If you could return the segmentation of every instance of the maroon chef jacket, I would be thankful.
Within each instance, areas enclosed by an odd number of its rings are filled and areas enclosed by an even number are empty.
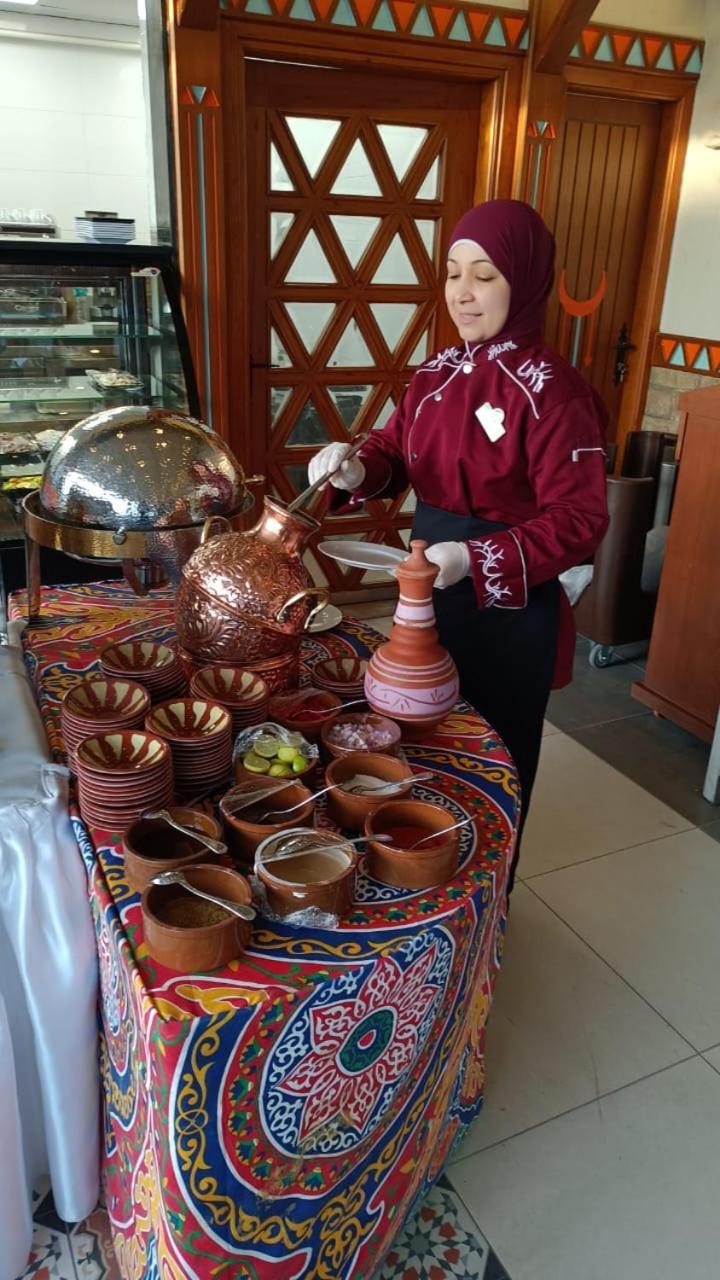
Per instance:
[[[507,525],[509,529],[468,540],[473,578],[479,608],[523,609],[529,589],[590,558],[601,540],[608,525],[604,436],[605,410],[595,392],[570,364],[541,342],[491,341],[447,348],[418,369],[393,416],[382,430],[374,430],[359,454],[367,471],[362,486],[349,497],[335,489],[330,496],[331,508],[350,510],[370,497],[393,497],[411,484],[418,498],[436,508]],[[571,609],[563,591],[555,688],[571,679],[575,629]]]

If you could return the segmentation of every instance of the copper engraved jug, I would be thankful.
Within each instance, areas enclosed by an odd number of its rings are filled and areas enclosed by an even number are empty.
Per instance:
[[[176,600],[176,629],[179,643],[186,652],[211,663],[253,664],[297,651],[303,631],[328,600],[327,591],[313,586],[300,556],[307,539],[320,525],[306,514],[290,513],[281,502],[265,497],[263,513],[255,526],[247,532],[233,532],[224,518],[210,517],[203,531],[203,542],[184,566]],[[213,532],[218,525],[224,532]]]

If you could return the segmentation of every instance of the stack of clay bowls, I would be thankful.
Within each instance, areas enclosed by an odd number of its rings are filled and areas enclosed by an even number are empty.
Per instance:
[[[80,742],[100,732],[109,733],[143,726],[145,716],[150,708],[150,696],[146,689],[133,681],[97,677],[81,681],[65,695],[61,708],[61,732],[71,767],[75,769],[75,755]]]
[[[185,794],[203,794],[226,783],[230,775],[232,742],[230,713],[225,707],[202,698],[189,697],[168,700],[156,706],[148,715],[145,722],[148,731],[166,740],[171,749],[177,792]]]
[[[273,692],[296,686],[299,680],[300,664],[299,651],[254,662],[245,661],[238,655],[237,662],[243,669],[252,673],[265,682],[270,692]],[[226,668],[230,665],[229,660],[211,662],[192,653],[177,644],[178,659],[188,681],[196,674],[210,666]]]
[[[191,677],[190,692],[199,698],[208,699],[227,708],[231,716],[233,734],[237,735],[242,729],[259,724],[267,719],[269,692],[266,682],[252,672],[236,667],[219,667],[211,666],[202,669]]]
[[[176,652],[167,645],[143,640],[132,640],[107,647],[101,654],[100,663],[103,674],[112,677],[124,677],[143,685],[149,692],[153,703],[184,693],[186,686],[185,676]]]
[[[165,807],[172,802],[174,793],[172,758],[168,744],[156,736],[138,729],[96,734],[81,741],[77,748],[76,759],[80,811],[84,821],[90,825],[120,832],[136,820],[147,810]]]
[[[364,679],[368,664],[367,661],[357,658],[344,658],[323,660],[315,664],[312,670],[312,678],[315,685],[320,689],[333,693],[345,701],[364,698]]]

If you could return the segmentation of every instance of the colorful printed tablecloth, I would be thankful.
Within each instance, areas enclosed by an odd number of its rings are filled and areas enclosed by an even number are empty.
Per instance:
[[[260,917],[244,957],[211,975],[181,975],[155,965],[144,945],[139,900],[126,883],[118,833],[84,827],[76,810],[71,814],[87,870],[99,952],[102,994],[101,1064],[105,1098],[104,1185],[118,1263],[128,1280],[370,1280],[403,1224],[482,1105],[484,1031],[500,957],[505,905],[504,887],[517,817],[517,779],[504,747],[479,717],[461,705],[426,741],[406,747],[411,764],[434,771],[433,781],[416,785],[418,796],[442,803],[454,819],[474,812],[477,822],[462,830],[460,871],[451,883],[435,891],[404,892],[360,875],[354,912],[337,930],[294,929]],[[139,600],[123,585],[106,583],[43,590],[43,613],[65,621],[26,632],[25,647],[51,745],[60,757],[59,701],[76,680],[98,670],[98,656],[104,645],[137,636],[172,640],[172,596],[167,591]],[[308,637],[303,646],[303,672],[327,656],[366,655],[383,638],[364,624],[346,619],[337,630]],[[317,821],[328,822],[321,804]]]

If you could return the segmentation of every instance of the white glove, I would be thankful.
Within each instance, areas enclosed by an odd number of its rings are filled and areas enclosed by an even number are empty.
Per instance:
[[[469,574],[471,569],[471,559],[469,550],[465,542],[448,541],[435,544],[427,548],[425,552],[427,559],[438,566],[440,570],[433,587],[442,589],[453,585]]]
[[[360,487],[365,477],[365,467],[357,456],[346,462],[341,461],[349,451],[351,446],[344,443],[334,443],[323,448],[311,460],[308,467],[308,481],[312,484],[324,474],[336,467],[340,468],[329,482],[335,488],[352,491]]]

